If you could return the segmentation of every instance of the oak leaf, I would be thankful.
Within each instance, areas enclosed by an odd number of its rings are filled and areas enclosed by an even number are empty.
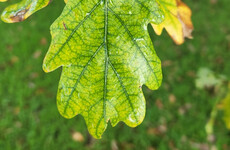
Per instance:
[[[179,45],[183,43],[184,43],[184,39],[185,37],[189,38],[193,38],[191,34],[193,30],[193,25],[191,21],[191,17],[192,13],[189,7],[180,0],[158,0],[158,2],[161,6],[164,11],[165,15],[165,19],[162,23],[158,25],[156,24],[152,24],[152,26],[157,35],[161,35],[164,28],[165,28],[168,33],[174,41],[175,43]]]
[[[154,90],[160,87],[162,79],[161,63],[154,50],[147,28],[148,23],[161,23],[164,17],[160,7],[156,0],[90,0],[68,0],[66,5],[60,17],[52,24],[51,29],[52,41],[48,52],[44,60],[43,69],[47,72],[52,71],[62,66],[62,73],[58,89],[57,100],[57,104],[60,114],[67,118],[72,118],[80,113],[85,119],[89,132],[96,138],[100,138],[107,126],[108,120],[114,126],[120,121],[124,122],[129,126],[134,127],[138,125],[143,121],[145,114],[145,99],[141,88],[143,84]]]

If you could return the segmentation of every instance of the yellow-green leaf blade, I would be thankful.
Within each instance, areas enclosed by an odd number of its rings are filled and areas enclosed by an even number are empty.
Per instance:
[[[26,19],[31,15],[37,11],[43,8],[48,5],[51,1],[52,0],[23,0],[20,2],[7,7],[3,12],[1,16],[1,18],[4,22],[11,23],[18,22],[22,21]]]
[[[0,2],[6,2],[8,0],[0,0]]]
[[[224,111],[224,115],[223,119],[225,123],[227,128],[230,130],[230,84],[229,82],[228,89],[226,96],[222,101],[221,104],[222,102],[222,110]]]
[[[59,111],[65,118],[71,118],[80,113],[84,117],[90,133],[96,138],[100,138],[107,126],[108,119],[114,127],[119,121],[123,121],[129,126],[134,127],[138,125],[142,122],[145,115],[145,101],[141,87],[144,83],[151,89],[156,89],[160,86],[162,78],[161,67],[161,63],[154,50],[147,29],[147,24],[151,22],[158,23],[162,21],[163,16],[155,0],[127,0],[129,1],[117,0],[112,1],[106,0],[94,0],[90,1],[84,0],[68,0],[67,4],[59,18],[54,23],[51,27],[52,40],[50,48],[45,58],[43,67],[46,72],[50,72],[63,65],[63,70],[60,81],[58,90],[57,103]]]

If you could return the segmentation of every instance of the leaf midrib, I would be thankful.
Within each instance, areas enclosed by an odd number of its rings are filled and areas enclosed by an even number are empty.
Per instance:
[[[108,52],[108,41],[107,37],[108,33],[108,0],[104,0],[104,41],[105,45],[104,43],[105,57],[105,64],[104,79],[104,86],[103,101],[103,111],[104,121],[106,125],[106,103],[107,89],[107,85],[108,69],[108,63],[109,59]],[[96,133],[97,135],[97,132]]]
[[[88,62],[84,67],[76,83],[73,88],[69,97],[67,100],[67,104],[65,106],[64,113],[66,113],[66,110],[68,106],[69,101],[75,90],[80,80],[88,66],[92,60],[96,55],[100,49],[104,46],[105,54],[105,64],[104,79],[104,83],[103,102],[103,116],[97,124],[98,127],[100,123],[102,118],[104,117],[105,124],[106,122],[106,103],[107,87],[108,67],[110,63],[110,65],[118,78],[123,90],[125,93],[126,97],[128,100],[131,107],[133,113],[134,113],[135,121],[137,122],[138,120],[134,112],[134,107],[133,106],[131,100],[129,99],[129,95],[126,90],[121,78],[120,77],[118,73],[109,60],[108,45],[107,37],[108,33],[108,10],[112,12],[118,19],[125,28],[126,31],[129,35],[134,43],[140,51],[154,75],[157,83],[159,86],[159,83],[157,79],[153,69],[150,65],[147,59],[142,51],[134,39],[132,35],[125,25],[123,21],[112,9],[108,7],[108,0],[103,0],[104,2],[104,7],[105,13],[104,11],[105,18],[104,31],[105,29],[104,36],[104,42],[103,42],[92,56]],[[56,58],[55,57],[63,48],[69,41],[82,24],[90,17],[94,10],[98,7],[101,2],[100,0],[91,10],[89,14],[76,26],[68,38],[63,45],[58,51],[52,58]],[[139,1],[137,2],[143,6],[143,4]],[[96,135],[98,131],[96,129]],[[50,62],[52,60],[51,58]]]

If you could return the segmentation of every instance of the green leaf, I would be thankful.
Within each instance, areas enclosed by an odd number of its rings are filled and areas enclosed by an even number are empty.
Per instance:
[[[120,121],[124,121],[128,126],[134,127],[138,125],[143,121],[145,114],[145,101],[141,87],[144,83],[151,89],[157,89],[161,84],[162,76],[161,63],[155,52],[147,30],[148,23],[160,23],[164,18],[158,4],[155,0],[90,0],[68,0],[67,4],[64,9],[60,17],[51,25],[52,42],[44,61],[43,68],[46,72],[51,72],[62,65],[63,69],[58,89],[57,102],[59,111],[65,118],[71,118],[79,114],[83,116],[88,127],[89,132],[96,138],[100,138],[107,126],[107,122],[110,120],[113,127]]]
[[[3,12],[1,16],[1,18],[4,22],[11,23],[18,22],[22,21],[26,19],[31,15],[37,11],[43,8],[48,5],[51,1],[52,0],[22,0],[22,1],[16,4],[14,4],[6,8]]]

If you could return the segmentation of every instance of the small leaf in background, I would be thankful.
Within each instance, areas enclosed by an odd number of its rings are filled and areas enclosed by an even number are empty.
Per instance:
[[[215,75],[215,73],[208,68],[200,68],[198,71],[197,75],[197,79],[195,81],[196,87],[199,89],[203,89],[212,87],[216,87],[222,84],[226,79],[227,78],[221,75]]]
[[[60,17],[55,21],[51,27],[52,41],[48,52],[44,60],[43,69],[47,72],[53,71],[62,65],[62,73],[58,89],[57,102],[59,111],[64,117],[71,118],[79,114],[83,116],[86,122],[89,132],[96,138],[100,138],[107,126],[108,120],[114,126],[120,121],[125,122],[128,126],[135,127],[143,121],[145,114],[145,99],[141,88],[144,83],[152,90],[158,89],[161,84],[162,77],[161,68],[161,62],[156,54],[149,36],[147,28],[148,23],[160,23],[163,19],[163,14],[156,0],[126,0],[128,1],[118,0],[113,1],[105,0],[95,0],[91,1],[83,0],[68,0],[68,1]]]
[[[160,2],[159,3],[164,11],[165,15],[165,19],[162,23],[158,25],[156,24],[152,24],[152,26],[155,31],[157,35],[161,35],[164,28],[165,28],[168,33],[174,41],[175,43],[179,45],[183,43],[184,43],[184,39],[185,37],[190,38],[192,38],[191,34],[193,30],[193,25],[191,21],[191,17],[192,13],[189,7],[185,4],[179,0],[157,0]]]
[[[6,2],[8,0],[0,0],[0,2]]]
[[[48,5],[51,1],[52,0],[23,0],[20,2],[7,7],[3,12],[1,16],[1,18],[4,22],[9,23],[19,22],[22,21],[26,19],[31,15],[37,11]]]
[[[197,73],[197,78],[195,82],[198,89],[204,89],[202,90],[208,89],[212,89],[211,92],[212,95],[215,96],[215,101],[214,105],[210,114],[210,117],[205,127],[206,132],[208,135],[209,136],[213,135],[213,130],[215,121],[218,114],[219,110],[223,110],[224,112],[224,120],[226,124],[227,128],[229,128],[230,129],[230,86],[230,83],[228,88],[226,85],[226,81],[228,84],[229,82],[225,76],[216,74],[211,70],[208,68],[200,68]]]
[[[211,113],[210,120],[209,118],[208,124],[207,122],[205,129],[206,127],[206,132],[210,135],[214,134],[213,133],[213,129],[215,120],[219,110],[223,111],[224,117],[223,115],[223,119],[225,123],[227,128],[230,130],[230,82],[228,82],[228,89],[223,83],[222,88],[223,90],[224,88],[225,97],[221,99],[220,97],[224,97],[219,95],[217,98],[216,103],[217,104],[215,104]],[[217,92],[221,92],[221,93],[223,92],[219,91]],[[222,93],[221,95],[223,95]]]
[[[229,85],[228,92],[226,96],[222,101],[221,108],[224,112],[224,116],[223,119],[225,123],[227,128],[230,130],[230,82]]]

